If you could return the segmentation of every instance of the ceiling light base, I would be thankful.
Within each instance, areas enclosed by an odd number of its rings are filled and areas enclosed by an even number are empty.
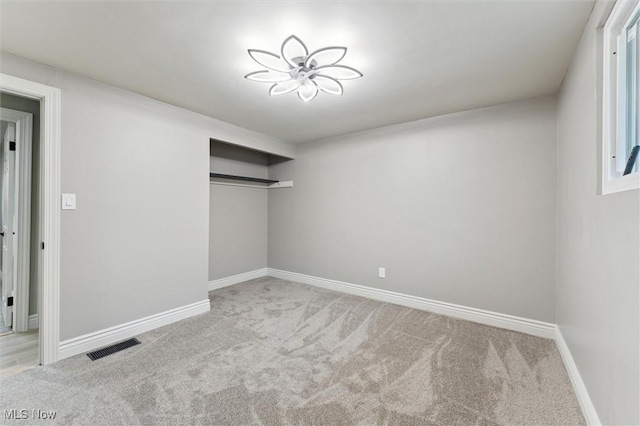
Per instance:
[[[343,88],[339,80],[344,80],[362,77],[362,73],[350,67],[336,64],[346,55],[346,47],[327,47],[310,53],[300,39],[292,35],[285,40],[281,48],[281,56],[261,50],[249,49],[249,54],[257,63],[268,69],[247,74],[245,78],[261,82],[273,83],[268,93],[273,96],[296,92],[302,101],[308,102],[314,99],[320,91],[332,95],[343,95]],[[285,64],[277,62],[282,58]]]

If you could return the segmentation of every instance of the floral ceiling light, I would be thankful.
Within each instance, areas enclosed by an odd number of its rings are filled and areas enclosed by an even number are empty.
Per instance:
[[[291,35],[282,43],[280,55],[261,50],[249,49],[248,53],[257,63],[267,69],[246,74],[245,78],[254,81],[273,84],[268,93],[273,96],[296,92],[302,101],[308,102],[315,98],[319,91],[333,95],[343,95],[343,87],[339,80],[346,80],[359,78],[363,76],[358,70],[344,65],[337,65],[344,57],[347,51],[347,47],[328,47],[317,50],[310,54],[304,43],[296,35]]]

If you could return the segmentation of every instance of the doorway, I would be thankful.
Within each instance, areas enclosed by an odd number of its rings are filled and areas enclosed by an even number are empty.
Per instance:
[[[0,162],[2,169],[0,176],[0,286],[0,376],[8,375],[39,364],[37,296],[39,288],[38,257],[37,245],[39,239],[37,227],[38,221],[38,168],[31,165],[35,161],[37,165],[39,149],[33,150],[33,145],[39,146],[39,127],[34,119],[39,117],[40,105],[39,101],[19,97],[0,92]]]
[[[59,327],[60,305],[60,179],[61,113],[61,92],[59,88],[54,87],[6,74],[0,72],[0,92],[40,101],[40,138],[39,156],[40,163],[36,166],[40,172],[39,185],[39,233],[41,240],[39,249],[39,277],[40,285],[38,295],[39,359],[41,365],[46,365],[57,361],[59,357],[60,333]]]

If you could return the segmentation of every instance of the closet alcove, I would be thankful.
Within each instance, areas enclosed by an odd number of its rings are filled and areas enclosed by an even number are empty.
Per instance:
[[[267,267],[268,223],[268,192],[273,191],[292,191],[293,181],[281,181],[269,178],[269,166],[293,159],[236,145],[211,138],[210,142],[209,229],[209,282],[224,278],[253,272]]]

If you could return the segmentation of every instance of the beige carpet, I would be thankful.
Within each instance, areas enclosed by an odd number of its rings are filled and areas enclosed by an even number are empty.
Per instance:
[[[576,425],[585,424],[558,351],[553,341],[271,278],[262,278],[211,292],[212,312],[138,336],[142,344],[94,362],[82,354],[44,368],[36,368],[0,381],[0,414],[7,408],[53,410],[57,412],[55,420],[46,424],[154,424],[375,425],[379,424],[398,425]],[[2,419],[7,425],[17,422]]]

